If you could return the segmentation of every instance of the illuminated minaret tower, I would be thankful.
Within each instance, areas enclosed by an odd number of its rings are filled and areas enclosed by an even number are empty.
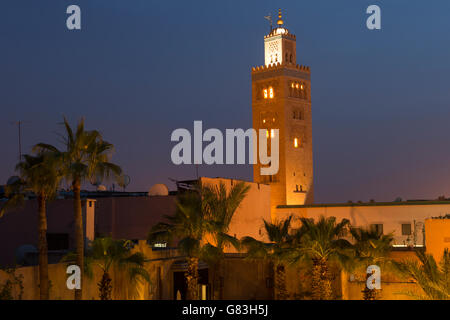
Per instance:
[[[272,217],[276,217],[276,207],[280,205],[298,205],[309,204],[313,202],[313,164],[312,143],[311,92],[310,71],[309,67],[297,65],[296,44],[296,37],[283,26],[281,10],[279,10],[277,26],[271,29],[270,33],[264,37],[265,65],[252,69],[252,103],[253,129],[266,129],[268,138],[271,139],[271,129],[279,129],[279,170],[277,174],[272,176],[260,175],[260,163],[254,165],[254,182],[271,184],[271,197]]]

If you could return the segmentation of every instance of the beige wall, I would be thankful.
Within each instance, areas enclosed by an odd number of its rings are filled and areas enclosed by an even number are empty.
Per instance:
[[[263,219],[270,221],[271,217],[270,212],[270,186],[263,184],[249,182],[245,183],[251,187],[247,195],[235,213],[230,226],[229,234],[240,239],[245,236],[250,236],[260,240],[262,240],[265,235],[263,223]],[[222,182],[226,187],[228,192],[231,189],[232,185],[240,182],[239,180],[235,180],[222,178],[209,178],[201,177],[201,184],[212,185],[218,185]]]
[[[425,223],[426,233],[426,249],[428,253],[432,254],[437,261],[441,260],[445,248],[450,249],[450,219],[426,219]]]
[[[182,259],[176,250],[168,250],[154,251],[142,241],[134,249],[141,252],[149,259],[145,267],[150,275],[151,283],[138,286],[137,290],[133,291],[126,274],[112,270],[113,299],[130,299],[169,300],[174,298],[173,285],[173,271],[172,266],[175,261]],[[268,285],[267,279],[273,277],[274,273],[267,261],[243,259],[232,255],[222,262],[224,282],[223,293],[223,299],[240,299],[245,300],[273,298],[273,288]],[[354,274],[353,281],[347,273],[340,274],[338,270],[331,266],[330,270],[334,279],[333,283],[334,295],[336,299],[357,300],[362,299],[361,291],[364,287],[364,274]],[[408,279],[397,278],[397,276],[389,273],[382,273],[382,285],[381,299],[412,299],[406,292],[420,293],[419,287]],[[307,299],[310,292],[310,276],[307,268],[289,266],[286,271],[287,290],[290,294],[289,299]],[[66,284],[67,277],[65,264],[54,264],[49,266],[49,277],[51,282],[50,299],[61,300],[73,300],[73,291],[67,289]],[[23,275],[24,294],[22,299],[31,300],[39,299],[38,282],[38,267],[24,267],[16,270],[17,275]],[[94,277],[85,279],[83,290],[83,298],[89,300],[98,298],[98,288],[97,284],[101,278],[101,270],[94,267]],[[398,260],[415,258],[413,251],[406,252],[393,252],[392,257]],[[4,271],[0,271],[0,286],[10,277]],[[212,281],[210,273],[208,281]],[[14,296],[17,298],[17,289]]]
[[[147,259],[159,259],[159,260],[147,262],[145,267],[149,273],[151,278],[151,283],[138,286],[136,291],[130,285],[127,274],[116,270],[112,269],[110,273],[112,280],[113,290],[112,295],[113,299],[158,299],[160,296],[169,300],[171,292],[169,285],[158,286],[157,272],[158,266],[162,271],[162,279],[167,278],[169,281],[169,275],[170,267],[173,261],[167,258],[174,257],[178,254],[176,250],[154,251],[144,243],[146,241],[142,241],[133,249],[144,253]],[[63,263],[49,264],[50,295],[50,299],[55,300],[74,300],[74,292],[66,287],[67,276],[66,271],[68,264]],[[23,275],[23,282],[24,290],[22,299],[27,300],[35,300],[39,299],[39,281],[38,266],[16,268],[15,274],[18,276]],[[83,299],[88,300],[94,300],[99,299],[97,283],[101,280],[102,272],[97,266],[93,265],[93,277],[84,277],[83,290]],[[0,287],[4,284],[7,279],[12,279],[11,276],[4,271],[0,269]],[[14,297],[17,298],[19,289],[15,285],[14,292]]]
[[[419,204],[402,202],[402,203],[381,204],[325,205],[301,206],[295,206],[280,208],[276,208],[275,215],[280,219],[284,218],[291,214],[297,217],[307,217],[317,219],[322,215],[328,217],[333,216],[340,220],[344,218],[349,219],[352,225],[358,227],[370,226],[372,224],[383,224],[383,229],[385,234],[392,232],[394,233],[394,245],[401,245],[410,244],[423,245],[425,220],[429,218],[444,215],[450,212],[450,202],[432,202]],[[407,236],[402,235],[402,224],[411,222],[412,232],[412,236]]]

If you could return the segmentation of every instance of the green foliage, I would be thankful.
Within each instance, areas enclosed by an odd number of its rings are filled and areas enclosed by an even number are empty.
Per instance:
[[[178,240],[178,248],[183,254],[194,257],[200,255],[201,242],[206,232],[210,226],[209,221],[206,220],[205,213],[201,199],[201,194],[199,190],[195,190],[182,193],[178,195],[176,205],[176,210],[174,214],[165,216],[168,222],[161,222],[151,228],[148,237],[148,241],[153,244],[157,242],[165,241],[172,244],[174,240]]]
[[[257,240],[251,237],[245,237],[241,239],[241,245],[245,248],[250,259],[267,259],[274,265],[275,273],[275,298],[278,300],[284,300],[288,298],[289,294],[286,288],[286,280],[285,276],[286,268],[286,264],[290,261],[293,248],[293,238],[291,234],[291,224],[292,216],[290,216],[284,220],[271,223],[263,220],[266,233],[269,239],[269,242],[265,242]]]
[[[224,249],[229,245],[239,248],[239,242],[235,237],[228,235],[229,226],[235,212],[246,195],[249,189],[243,181],[233,186],[228,193],[225,186],[222,182],[217,186],[207,186],[197,185],[194,190],[178,194],[175,215],[166,216],[167,222],[161,222],[151,228],[148,237],[148,241],[153,244],[162,241],[170,243],[177,241],[177,246],[180,252],[187,256],[188,268],[186,275],[188,287],[188,296],[192,299],[196,299],[197,295],[196,290],[198,278],[197,270],[198,266],[198,260],[202,259],[214,265],[216,270],[213,277],[217,278],[219,264],[224,254]]]
[[[65,117],[63,123],[65,130],[65,134],[61,136],[64,150],[60,151],[57,147],[44,143],[40,143],[34,146],[33,150],[38,151],[49,151],[56,155],[61,163],[62,167],[62,173],[69,183],[80,178],[81,182],[94,178],[109,178],[112,174],[117,180],[122,172],[121,168],[113,163],[109,162],[111,155],[114,150],[114,146],[104,140],[100,132],[96,130],[85,130],[83,118],[78,123],[75,133]]]
[[[350,232],[355,241],[353,245],[354,257],[350,266],[350,268],[365,268],[370,265],[376,265],[386,267],[391,263],[391,259],[389,259],[389,255],[392,250],[393,234],[384,235],[371,228],[367,229],[361,228],[354,228],[350,228]]]
[[[201,256],[206,260],[212,262],[216,262],[223,257],[225,247],[232,246],[239,250],[240,243],[238,239],[228,234],[230,223],[237,209],[246,196],[250,188],[245,182],[240,182],[231,187],[230,191],[227,193],[225,184],[221,182],[218,186],[203,186],[201,191],[203,207],[205,218],[208,222],[208,226],[207,233],[210,237],[212,241],[207,243],[202,249]]]
[[[245,248],[249,258],[261,258],[270,260],[276,265],[280,263],[284,263],[289,261],[293,247],[293,238],[290,233],[291,227],[292,216],[290,216],[284,220],[273,223],[263,220],[265,229],[269,242],[259,241],[251,237],[245,237],[241,239],[241,245]]]
[[[364,273],[369,265],[376,265],[383,268],[383,270],[388,270],[392,268],[392,260],[388,257],[392,249],[393,234],[384,235],[371,228],[367,229],[359,228],[350,228],[350,232],[355,241],[353,248],[354,258],[350,260],[350,264],[349,268],[354,269],[361,269]],[[375,300],[378,293],[376,289],[370,289],[364,284],[363,294],[364,292],[364,300]]]
[[[15,272],[16,271],[14,268],[10,268],[4,270],[11,279],[7,279],[4,284],[0,284],[0,300],[14,300],[15,298],[18,300],[22,300],[23,295],[24,291],[23,280],[23,275],[16,275]],[[16,296],[14,296],[14,292],[16,292]]]
[[[316,223],[313,219],[304,218],[300,218],[302,225],[296,232],[297,248],[297,256],[294,260],[305,259],[311,260],[314,259],[334,260],[345,266],[350,257],[351,244],[346,240],[342,238],[349,225],[349,220],[345,219],[338,223],[336,223],[336,217],[327,217],[321,216]]]
[[[438,217],[434,217],[431,219],[450,219],[450,214],[444,214],[446,215],[436,216]]]
[[[313,299],[320,300],[327,300],[332,299],[331,277],[328,264],[332,261],[341,267],[346,267],[351,259],[351,244],[346,240],[342,238],[349,225],[349,220],[345,219],[338,223],[335,217],[327,217],[321,216],[316,223],[313,219],[301,218],[302,225],[297,231],[295,235],[295,249],[292,257],[293,262],[303,262],[312,265],[312,282],[311,286]]]
[[[450,300],[450,252],[445,248],[443,256],[439,264],[436,261],[432,255],[426,253],[422,250],[417,250],[416,255],[419,261],[408,260],[395,263],[397,268],[405,275],[415,280],[417,284],[421,287],[424,293],[423,295],[407,292],[407,294],[417,299],[432,300]]]
[[[100,291],[99,295],[101,299],[107,300],[111,299],[112,281],[109,275],[111,267],[116,267],[118,271],[126,272],[128,276],[128,280],[132,288],[136,288],[138,283],[146,282],[150,282],[150,276],[144,266],[145,262],[145,256],[140,252],[132,252],[132,245],[130,241],[126,240],[115,240],[109,237],[103,238],[96,238],[90,245],[86,253],[86,273],[92,277],[92,267],[97,267],[101,269],[103,273],[102,278],[98,285]]]
[[[24,155],[23,160],[16,165],[16,170],[19,174],[19,179],[12,184],[6,187],[6,196],[8,199],[0,210],[0,217],[2,217],[5,212],[13,210],[22,206],[27,196],[31,194],[42,197],[47,200],[54,197],[62,177],[62,173],[60,169],[60,162],[53,152],[41,151],[36,155]]]

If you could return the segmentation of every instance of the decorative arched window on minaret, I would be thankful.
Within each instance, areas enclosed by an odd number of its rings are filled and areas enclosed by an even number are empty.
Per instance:
[[[276,29],[272,29],[269,35],[265,36],[265,65],[268,66],[278,63],[283,64],[288,64],[286,63],[295,64],[296,62],[295,52],[296,50],[295,35],[291,34],[283,25],[283,22],[281,14],[281,10],[279,10],[277,25]]]
[[[264,36],[265,63],[263,67],[252,68],[252,102],[253,126],[256,130],[265,129],[268,136],[272,129],[279,129],[279,170],[276,176],[271,177],[260,175],[261,164],[254,164],[254,181],[260,183],[269,183],[271,187],[271,205],[273,216],[276,216],[276,207],[282,205],[301,205],[313,203],[313,169],[312,136],[310,80],[310,68],[297,65],[296,46],[296,37],[285,27],[280,10],[278,16],[277,26],[271,29],[268,35]],[[277,119],[274,123],[267,120],[275,113]]]

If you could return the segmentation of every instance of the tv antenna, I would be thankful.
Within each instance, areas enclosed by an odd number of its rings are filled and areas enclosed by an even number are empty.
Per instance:
[[[270,25],[270,33],[273,29],[272,20],[272,16],[270,12],[267,16],[264,16],[265,19],[269,21]]]
[[[125,191],[127,186],[130,184],[131,180],[131,178],[127,175],[121,175],[118,182],[119,186],[123,188],[123,191]]]
[[[22,159],[22,126],[24,123],[25,122],[20,120],[18,121],[13,122],[10,124],[17,125],[18,129],[18,145],[19,157],[19,161],[23,160]]]

